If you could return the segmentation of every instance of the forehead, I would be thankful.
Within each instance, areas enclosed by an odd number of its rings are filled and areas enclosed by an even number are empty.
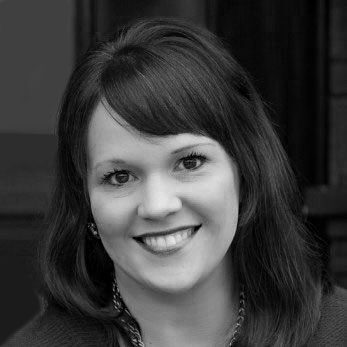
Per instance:
[[[96,160],[105,159],[110,155],[118,154],[131,155],[135,153],[140,153],[150,152],[157,148],[162,150],[173,151],[185,146],[192,146],[200,144],[216,144],[218,143],[209,137],[188,133],[184,133],[176,135],[164,136],[148,136],[141,133],[127,124],[119,115],[105,107],[102,103],[99,103],[92,115],[88,129],[87,138],[87,145],[88,159],[92,161]]]

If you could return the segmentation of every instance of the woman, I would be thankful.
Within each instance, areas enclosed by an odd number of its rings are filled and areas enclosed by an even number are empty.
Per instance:
[[[345,319],[346,293],[339,289],[334,291],[323,277],[319,253],[301,221],[297,188],[285,154],[265,114],[261,100],[246,74],[213,34],[204,29],[173,19],[141,20],[120,31],[116,37],[96,45],[88,51],[71,77],[61,106],[58,130],[59,143],[56,187],[49,217],[49,229],[42,255],[43,293],[46,304],[44,312],[11,340],[8,345],[45,346],[75,345],[106,346],[261,346],[343,345],[343,321],[334,320],[334,313]]]

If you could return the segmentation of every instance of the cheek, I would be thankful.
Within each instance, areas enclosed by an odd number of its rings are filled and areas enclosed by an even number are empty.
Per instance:
[[[92,213],[96,224],[97,224],[99,232],[101,237],[107,239],[112,239],[121,236],[127,236],[131,227],[131,222],[133,219],[133,207],[131,201],[127,199],[114,198],[111,194],[100,193],[96,192],[91,194],[90,195],[90,200]]]
[[[233,175],[232,176],[226,179],[225,182],[225,189],[223,189],[220,193],[222,197],[222,205],[224,201],[225,211],[225,218],[229,220],[230,222],[230,219],[236,219],[236,223],[238,218],[239,204],[239,184],[237,176]]]
[[[207,217],[208,221],[218,225],[219,227],[225,225],[232,225],[237,224],[239,204],[239,188],[238,175],[231,172],[227,171],[222,175],[221,173],[208,182],[199,190],[201,213]]]

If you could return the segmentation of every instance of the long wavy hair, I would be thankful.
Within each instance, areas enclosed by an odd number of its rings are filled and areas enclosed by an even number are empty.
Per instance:
[[[131,126],[146,135],[161,136],[188,133],[205,135],[219,142],[238,165],[240,176],[240,207],[238,228],[231,246],[234,269],[240,282],[244,284],[247,294],[247,318],[239,341],[240,345],[302,346],[314,332],[318,321],[322,289],[320,256],[301,219],[299,192],[285,153],[264,110],[262,101],[245,72],[214,34],[207,30],[176,19],[161,18],[136,21],[119,31],[107,40],[94,44],[83,57],[70,78],[60,109],[58,128],[57,177],[48,219],[48,228],[41,257],[44,295],[47,302],[70,312],[103,322],[108,331],[112,330],[110,323],[118,325],[116,314],[111,305],[111,287],[114,270],[113,264],[101,243],[89,235],[86,225],[92,218],[86,182],[87,173],[86,156],[86,134],[90,118],[98,102],[105,102]]]

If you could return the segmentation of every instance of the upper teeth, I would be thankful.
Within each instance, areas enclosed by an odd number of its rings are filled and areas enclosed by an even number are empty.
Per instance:
[[[181,242],[187,239],[191,236],[192,232],[192,228],[184,230],[183,230],[172,234],[159,236],[157,237],[153,236],[149,237],[145,237],[142,239],[145,244],[155,250],[165,250],[172,247]]]

